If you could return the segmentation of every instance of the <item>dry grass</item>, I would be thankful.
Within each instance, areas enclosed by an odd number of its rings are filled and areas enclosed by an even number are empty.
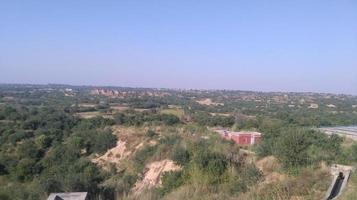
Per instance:
[[[134,194],[138,194],[142,193],[146,188],[158,187],[157,186],[161,185],[161,178],[164,172],[180,170],[182,168],[177,165],[171,160],[165,159],[166,160],[157,161],[150,163],[145,167],[145,171],[144,176],[142,180],[137,181],[133,189],[132,190]]]
[[[184,111],[182,109],[178,108],[171,108],[167,109],[164,109],[160,111],[160,114],[171,114],[176,116],[180,118],[183,117],[184,113]]]
[[[127,106],[122,106],[117,105],[113,106],[110,106],[110,108],[114,110],[119,112],[124,111],[129,109],[129,107]]]
[[[121,140],[117,140],[117,145],[111,149],[110,149],[103,155],[94,159],[92,159],[92,162],[95,163],[100,166],[104,169],[109,171],[111,168],[111,166],[115,166],[120,172],[120,169],[121,161],[129,157],[133,152],[126,149],[126,142]]]
[[[145,134],[149,127],[132,127],[116,126],[112,126],[113,132],[117,137],[118,141],[116,146],[109,150],[103,155],[97,155],[92,161],[100,166],[106,170],[110,170],[112,166],[116,167],[118,171],[125,168],[128,169],[133,169],[132,163],[128,161],[135,153],[137,151],[141,149],[146,144],[151,145],[155,142],[145,138]]]
[[[114,117],[110,114],[108,114],[102,113],[98,111],[94,111],[92,112],[81,112],[74,114],[77,116],[81,118],[89,119],[91,118],[98,117],[102,116],[100,117],[112,119]]]
[[[98,104],[86,103],[82,103],[78,104],[79,107],[83,107],[92,108],[96,107]]]
[[[180,200],[184,199],[197,200],[203,200],[201,199],[210,200],[232,200],[237,198],[231,197],[227,194],[223,193],[224,192],[213,193],[207,188],[201,185],[196,184],[192,184],[190,185],[186,185],[179,188],[170,193],[164,197],[164,200]]]
[[[210,115],[215,116],[221,116],[228,117],[232,115],[231,113],[210,113]]]
[[[305,199],[322,199],[330,183],[329,169],[325,164],[315,168],[303,168],[297,176],[288,176],[283,170],[279,162],[275,157],[270,156],[256,161],[256,166],[263,172],[264,178],[263,180],[250,188],[247,192],[238,194],[238,196],[231,196],[222,189],[213,190],[205,186],[205,175],[196,171],[190,173],[192,177],[191,181],[169,193],[163,198],[168,200],[189,199],[199,199],[218,200],[222,199],[259,200],[264,200],[268,199],[277,200],[283,200],[290,199],[294,200]],[[193,141],[202,137],[200,133],[203,130],[199,130],[194,134],[188,134],[184,128],[179,126],[174,128],[165,126],[149,127],[134,127],[114,126],[113,129],[118,138],[126,142],[125,151],[135,152],[143,146],[148,145],[155,141],[145,136],[147,129],[153,130],[157,133],[159,138],[170,133],[177,133],[188,140]],[[157,192],[144,184],[140,188],[143,192],[137,195],[131,195],[122,199],[141,199],[148,200],[155,199],[159,199]],[[152,170],[144,170],[143,175],[150,174],[156,175],[148,181],[159,183],[159,179],[161,168],[155,165]],[[129,158],[121,160],[120,165],[124,168],[126,168],[128,173],[135,173],[130,170],[135,168]],[[226,152],[229,146],[227,143],[218,143],[212,146],[212,151]],[[159,156],[155,155],[147,163],[160,163],[154,161],[160,161],[167,158],[167,155]],[[355,185],[351,185],[350,192],[345,199],[354,199],[357,195],[354,191]],[[150,169],[150,164],[147,164],[145,168]],[[211,135],[204,131],[206,135]]]
[[[220,106],[221,104],[221,106],[225,105],[222,103],[214,102],[209,98],[204,99],[195,101],[199,104],[209,106]]]
[[[324,197],[325,193],[329,186],[331,178],[328,167],[322,165],[317,168],[303,168],[297,176],[289,176],[280,173],[278,174],[284,177],[280,177],[273,181],[265,181],[252,187],[249,191],[239,196],[239,200],[264,200],[268,199],[277,200],[297,200],[301,199],[308,200],[321,199]],[[273,174],[278,173],[274,171],[275,162],[271,162],[272,158],[268,158],[269,162],[265,162],[269,166],[263,166],[265,173],[264,175],[266,179]]]
[[[82,118],[88,119],[89,118],[98,117],[96,116],[101,116],[101,113],[98,111],[95,111],[91,112],[82,112],[76,113],[76,115]]]
[[[344,148],[349,148],[354,144],[356,144],[356,140],[354,140],[350,138],[344,137],[344,139],[341,146]]]

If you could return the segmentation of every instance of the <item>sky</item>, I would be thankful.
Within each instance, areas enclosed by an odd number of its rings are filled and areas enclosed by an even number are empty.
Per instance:
[[[170,88],[223,89],[267,91],[317,92],[341,93],[357,95],[357,0],[351,0],[268,0],[114,0],[64,0],[58,1],[38,0],[34,1],[14,0],[0,0],[0,83],[25,83],[40,84],[55,83],[64,84]]]

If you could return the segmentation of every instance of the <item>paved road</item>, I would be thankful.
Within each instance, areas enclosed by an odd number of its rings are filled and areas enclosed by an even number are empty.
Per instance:
[[[319,128],[319,130],[326,133],[327,134],[335,134],[348,137],[353,139],[356,140],[357,140],[357,126],[340,126],[336,127],[331,127]]]

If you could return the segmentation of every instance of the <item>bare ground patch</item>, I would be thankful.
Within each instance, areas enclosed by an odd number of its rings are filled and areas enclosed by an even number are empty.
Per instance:
[[[172,160],[164,159],[166,160],[156,161],[148,164],[145,168],[145,170],[144,175],[142,180],[137,181],[132,191],[135,194],[139,194],[146,189],[148,189],[161,185],[161,178],[164,172],[180,170],[181,168],[175,164]]]

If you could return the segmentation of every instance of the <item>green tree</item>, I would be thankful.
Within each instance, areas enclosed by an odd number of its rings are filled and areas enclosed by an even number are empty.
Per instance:
[[[296,167],[305,165],[309,163],[309,159],[307,151],[307,148],[310,144],[308,138],[308,137],[305,131],[301,129],[290,128],[283,131],[280,138],[279,136],[277,143],[279,147],[277,151],[277,155],[278,157],[285,167],[289,168],[290,167]]]

